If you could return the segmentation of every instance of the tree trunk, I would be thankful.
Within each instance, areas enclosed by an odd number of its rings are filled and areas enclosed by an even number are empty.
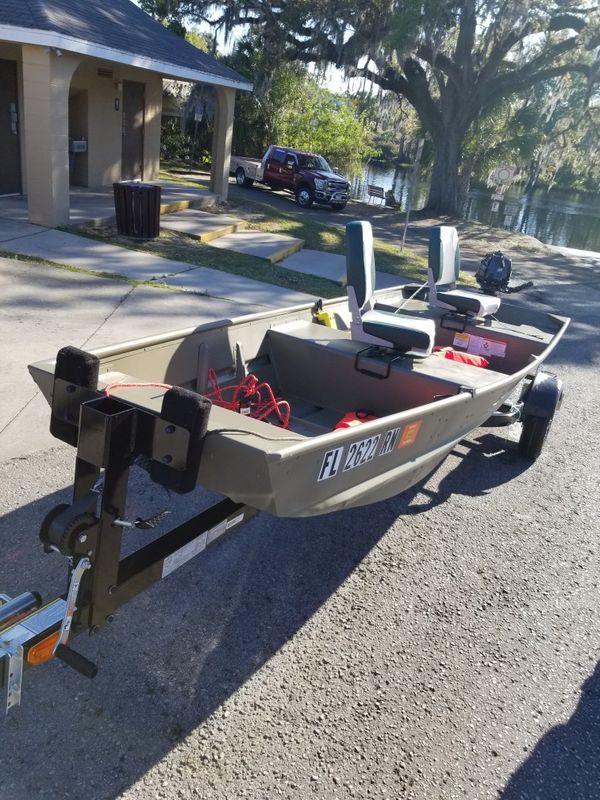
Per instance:
[[[524,189],[525,193],[532,192],[536,187],[541,167],[541,159],[538,153],[538,155],[531,159],[529,166],[527,182]]]
[[[451,122],[448,126],[433,132],[434,156],[430,190],[426,210],[432,213],[456,216],[460,214],[463,199],[461,191],[459,176],[459,169],[464,139],[464,134],[455,122]]]

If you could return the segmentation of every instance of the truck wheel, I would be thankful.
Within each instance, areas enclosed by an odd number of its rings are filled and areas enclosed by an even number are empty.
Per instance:
[[[299,187],[296,193],[296,200],[298,204],[303,208],[310,208],[314,201],[314,197],[312,189],[308,185],[304,185]]]
[[[330,207],[334,211],[339,211],[343,210],[346,206],[345,202],[341,203],[332,203]]]
[[[253,179],[247,177],[243,168],[239,167],[236,171],[235,175],[237,186],[250,187],[253,185],[254,181]]]
[[[523,421],[523,426],[518,445],[519,453],[526,458],[534,461],[540,456],[551,426],[552,421],[552,417],[526,416]]]

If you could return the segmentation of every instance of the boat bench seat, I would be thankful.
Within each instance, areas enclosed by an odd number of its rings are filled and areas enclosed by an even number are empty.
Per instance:
[[[445,396],[455,395],[467,388],[476,391],[498,380],[498,372],[456,362],[434,355],[418,360],[400,358],[391,364],[389,375],[384,381],[356,369],[357,354],[365,349],[366,343],[351,339],[349,332],[298,320],[272,329],[267,333],[273,367],[277,376],[279,390],[284,397],[298,397],[320,407],[334,409],[343,413],[349,409],[365,408],[380,416],[415,407]]]

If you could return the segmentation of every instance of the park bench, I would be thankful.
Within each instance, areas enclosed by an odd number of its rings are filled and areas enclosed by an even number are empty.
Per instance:
[[[367,186],[368,198],[368,202],[370,202],[372,197],[380,200],[385,204],[385,195],[384,188],[379,186],[368,184]]]

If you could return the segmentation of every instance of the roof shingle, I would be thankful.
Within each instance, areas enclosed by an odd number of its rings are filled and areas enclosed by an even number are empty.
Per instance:
[[[248,84],[246,79],[208,54],[204,53],[161,25],[129,0],[0,0],[0,24],[53,33],[126,53],[204,73],[239,84]]]

